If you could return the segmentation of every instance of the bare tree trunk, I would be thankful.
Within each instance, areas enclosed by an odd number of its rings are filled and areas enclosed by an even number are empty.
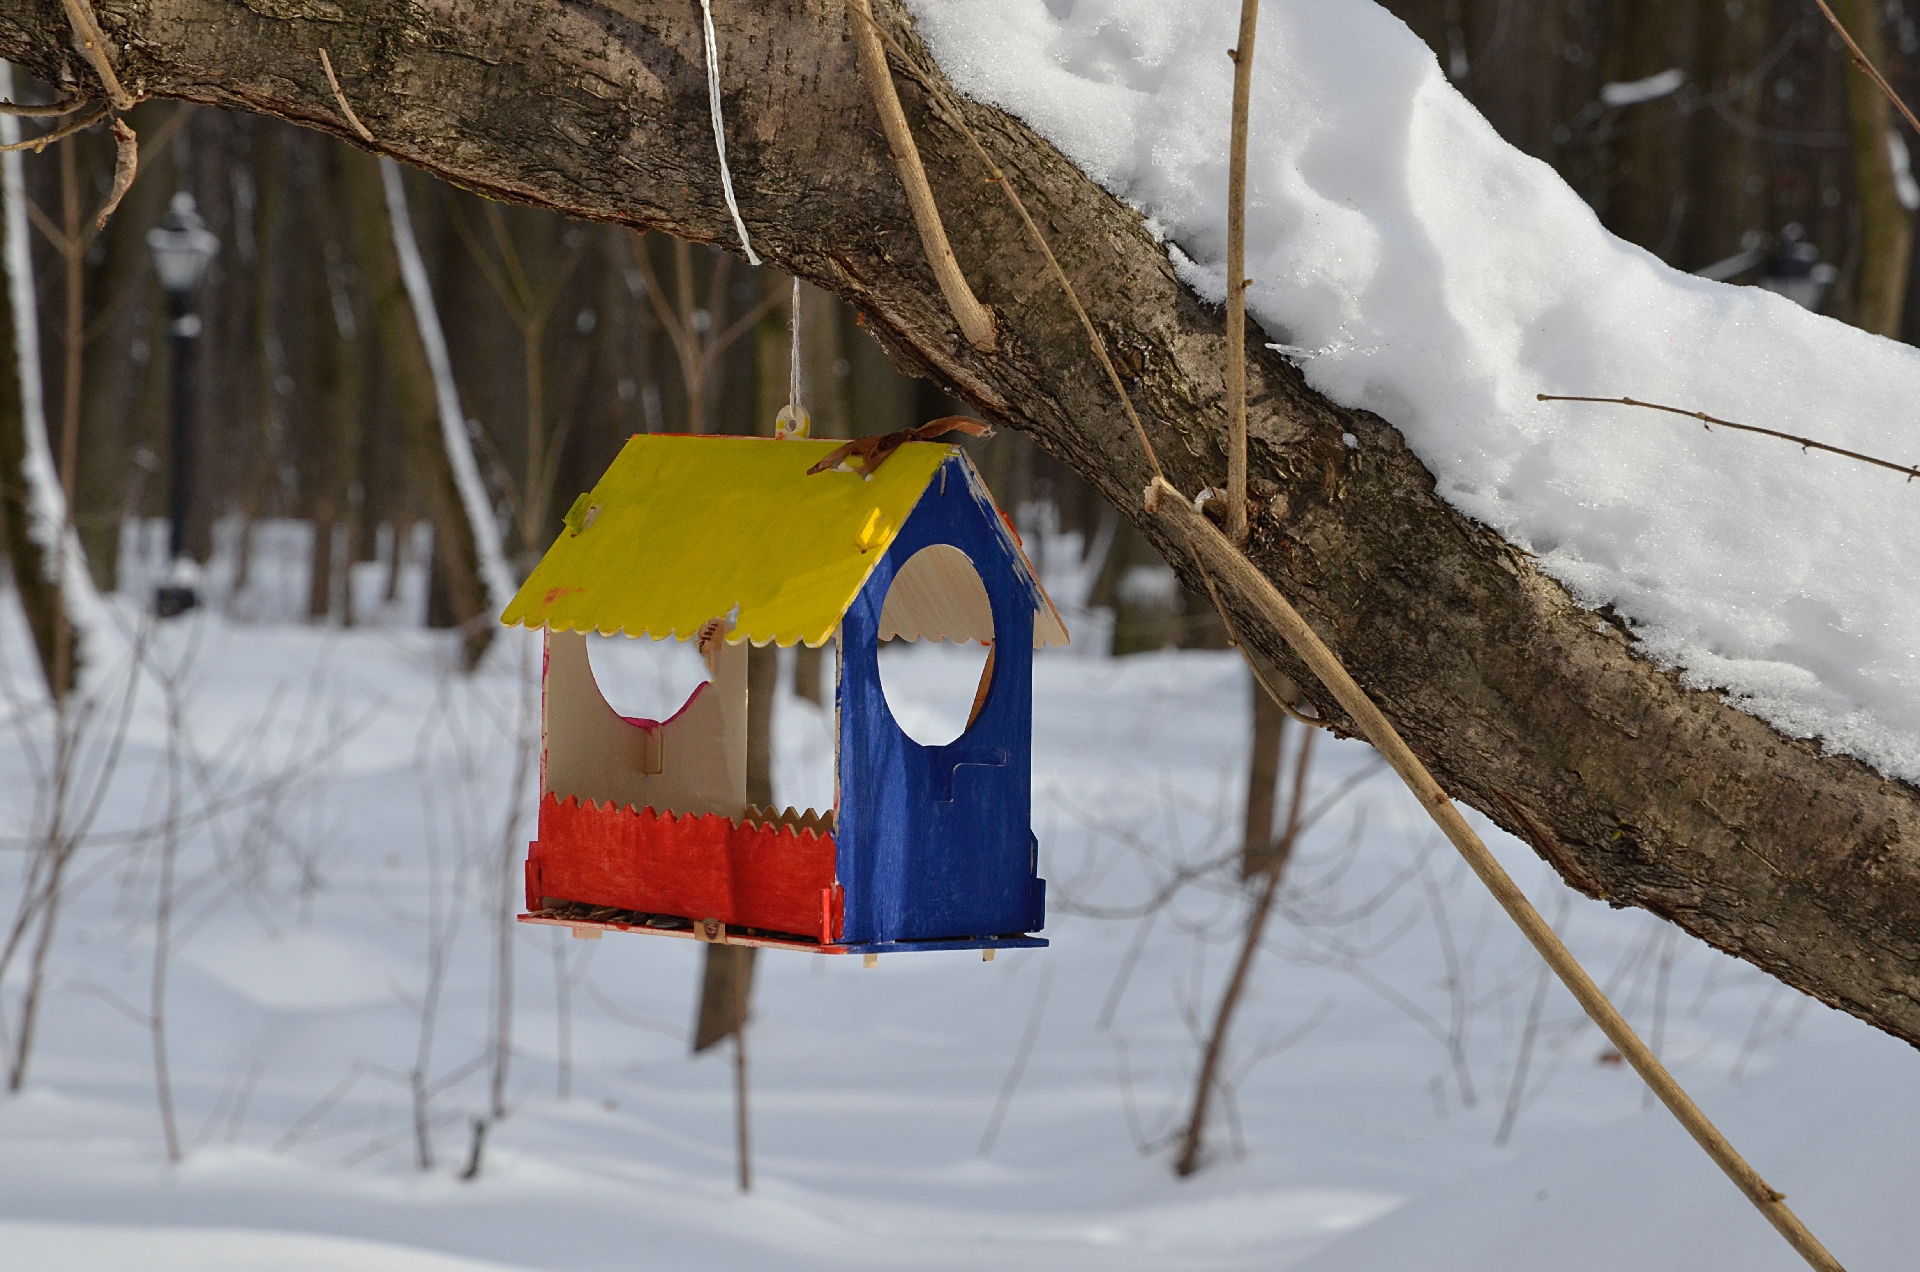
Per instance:
[[[674,238],[671,244],[675,281],[675,302],[680,329],[685,335],[683,348],[698,349],[700,332],[695,326],[695,308],[693,298],[693,268],[691,244],[685,238]],[[688,433],[705,433],[708,428],[706,404],[710,369],[704,359],[695,354],[682,353],[683,388]],[[714,316],[707,311],[706,320],[710,331]]]
[[[1216,1087],[1234,1012],[1247,986],[1282,877],[1301,828],[1313,742],[1318,730],[1305,728],[1298,751],[1286,826],[1280,837],[1272,842],[1265,867],[1254,884],[1259,890],[1246,923],[1242,945],[1231,976],[1221,998],[1203,1056],[1182,1148],[1175,1166],[1176,1173],[1185,1178],[1203,1165],[1204,1140],[1211,1098]]]
[[[1858,271],[1856,324],[1867,331],[1899,339],[1908,279],[1912,232],[1911,215],[1898,199],[1890,147],[1893,124],[1890,103],[1868,76],[1849,63],[1845,76],[1854,171],[1861,223],[1861,246]],[[1832,0],[1832,7],[1870,62],[1884,68],[1886,64],[1881,5],[1874,0]]]
[[[1275,843],[1273,820],[1286,714],[1256,679],[1250,674],[1248,678],[1252,705],[1251,738],[1248,785],[1246,796],[1241,870],[1243,878],[1251,879],[1265,872],[1272,859]],[[1269,677],[1277,677],[1279,672],[1266,668]]]
[[[734,1079],[736,1146],[739,1187],[743,1192],[751,1189],[750,1133],[745,1035],[750,1013],[757,950],[749,946],[708,944],[692,1049],[697,1054],[732,1036],[734,1043]],[[773,806],[772,773],[772,718],[778,671],[777,648],[773,644],[748,650],[747,802],[765,808]],[[756,353],[757,427],[764,432],[772,432],[773,415],[786,400],[787,379],[768,375],[770,359],[765,355],[766,323],[762,322]],[[787,282],[770,269],[762,271],[769,296]]]
[[[852,318],[839,298],[803,281],[800,286],[799,336],[801,348],[802,375],[806,405],[812,419],[812,436],[828,438],[851,438],[858,432],[849,409],[852,363],[848,355],[846,332]],[[817,705],[826,705],[823,669],[825,648],[794,645],[794,690],[797,695]]]
[[[338,391],[333,400],[333,426],[329,431],[336,464],[336,566],[334,572],[341,626],[352,627],[356,621],[351,569],[361,558],[361,534],[365,497],[363,458],[366,437],[363,422],[369,399],[366,349],[353,294],[347,285],[344,263],[345,255],[333,238],[326,243],[329,285],[333,298],[334,320],[331,329],[338,341]],[[337,191],[339,183],[336,179],[329,184]]]
[[[76,485],[85,335],[85,279],[79,183],[76,158],[77,138],[70,137],[59,144],[63,244],[58,245],[63,267],[63,294],[61,427],[59,438],[59,479],[65,516],[59,552],[63,557],[75,537],[73,513]],[[62,603],[55,611],[54,682],[63,695],[72,687],[75,673],[74,636],[67,607]],[[60,571],[64,588],[66,568],[63,560]]]
[[[27,467],[30,429],[39,431],[37,320],[32,316],[32,280],[26,279],[23,286],[12,286],[0,307],[0,513],[6,553],[49,693],[58,699],[71,687],[70,681],[62,681],[56,668],[56,615],[60,602],[50,543],[37,530],[33,496],[34,476]],[[14,208],[24,195],[24,183],[15,179],[21,162],[18,153],[0,156],[9,176],[4,189],[10,241]],[[23,250],[8,250],[5,261],[7,280],[31,257]],[[0,118],[0,142],[18,138],[18,121]],[[25,298],[27,322],[37,325],[24,330],[16,325]],[[18,235],[25,248],[25,215],[21,212]],[[27,393],[33,395],[33,409],[29,412]],[[21,336],[30,344],[22,348]]]
[[[284,206],[283,180],[284,129],[268,127],[260,129],[253,176],[257,193],[253,211],[254,266],[251,281],[251,355],[254,361],[249,409],[252,452],[250,469],[241,499],[241,522],[233,588],[236,595],[245,591],[251,581],[255,526],[264,511],[270,481],[276,472],[287,416],[282,402],[281,371],[276,309],[282,272],[281,229]]]
[[[801,282],[800,335],[803,380],[806,403],[814,422],[814,435],[829,438],[855,437],[857,426],[850,413],[850,385],[853,369],[848,349],[847,330],[853,325],[852,316],[840,298],[807,282]]]
[[[28,223],[23,154],[13,151],[0,154],[0,185],[4,190],[4,234],[0,241],[11,340],[6,342],[7,364],[0,368],[0,381],[12,381],[0,391],[0,499],[7,550],[51,696],[63,702],[88,668],[105,668],[120,652],[88,571],[48,436],[41,369],[40,334]],[[0,143],[18,142],[22,131],[17,117],[0,114]],[[12,65],[0,60],[0,94],[12,101],[14,79]]]
[[[350,600],[336,599],[343,579],[349,577],[353,553],[343,549],[341,533],[352,521],[348,495],[355,479],[360,436],[361,383],[357,324],[345,286],[340,246],[330,235],[321,245],[322,285],[305,297],[311,311],[310,328],[315,345],[317,417],[321,424],[312,440],[313,491],[310,512],[313,535],[309,581],[308,618],[322,624],[338,618],[342,626],[351,625]],[[322,191],[333,194],[337,186],[323,164]]]
[[[746,1155],[750,1143],[744,1045],[740,1042],[748,1023],[757,952],[753,947],[717,943],[707,945],[692,1051],[697,1055],[730,1037],[735,1038],[735,1116],[739,1174],[743,1191],[750,1187],[751,1167]]]
[[[455,615],[464,633],[465,666],[471,670],[493,637],[491,620],[510,599],[515,588],[460,405],[437,309],[415,238],[400,170],[389,157],[380,159],[381,190],[389,215],[391,254],[369,250],[362,260],[370,270],[384,275],[390,261],[393,273],[379,291],[388,338],[385,347],[404,366],[413,364],[400,381],[431,385],[441,431],[437,448],[427,439],[425,427],[417,422],[409,440],[411,453],[424,463],[429,497],[435,509],[436,547],[456,608],[475,607]],[[403,293],[416,331],[413,340],[400,337],[398,299]],[[424,413],[415,408],[406,418],[423,422]],[[426,378],[413,379],[423,367]],[[390,284],[399,281],[399,294]]]
[[[0,248],[7,293],[0,307],[0,498],[8,553],[54,704],[51,753],[47,761],[46,825],[36,828],[25,883],[15,918],[0,949],[0,983],[29,939],[31,950],[16,1030],[8,1040],[7,1087],[13,1093],[23,1088],[36,1039],[48,962],[58,928],[68,869],[85,827],[74,822],[76,802],[79,755],[91,713],[82,690],[82,671],[106,663],[116,650],[72,520],[71,481],[60,481],[47,437],[22,154],[15,150],[0,155],[0,199],[5,229]],[[80,347],[70,311],[67,322],[69,407],[78,407],[74,384]],[[20,139],[18,117],[0,114],[0,144]],[[0,98],[14,100],[12,65],[0,61]],[[118,753],[116,742],[94,780],[107,781]],[[68,272],[69,302],[75,300],[72,272]],[[68,233],[69,247],[78,244],[77,232]],[[66,185],[77,198],[77,181]],[[130,680],[125,703],[133,701]]]
[[[802,643],[794,645],[794,668],[793,681],[795,695],[820,706],[825,706],[824,671],[824,647],[811,647]]]
[[[74,521],[97,590],[109,596],[117,589],[120,539],[132,468],[130,440],[138,423],[136,406],[144,378],[158,368],[151,355],[143,363],[130,355],[134,341],[148,341],[161,308],[145,233],[162,215],[170,193],[163,174],[169,147],[152,155],[154,170],[135,183],[89,253],[89,296],[86,343],[90,355],[84,380]],[[138,109],[128,120],[146,138],[165,138],[176,117],[194,107],[158,103]],[[97,190],[108,159],[105,139],[82,133],[87,140],[82,169],[82,188]]]
[[[776,414],[790,401],[792,367],[790,331],[792,280],[774,269],[763,269],[759,272],[765,306],[755,327],[753,351],[755,383],[754,434],[772,436]]]

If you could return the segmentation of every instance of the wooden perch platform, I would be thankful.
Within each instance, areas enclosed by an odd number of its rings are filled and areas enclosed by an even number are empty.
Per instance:
[[[657,915],[575,903],[564,903],[517,917],[521,923],[571,928],[576,936],[597,936],[605,930],[833,955],[890,953],[1012,948],[1041,948],[1050,945],[1047,939],[1023,934],[933,940],[857,943],[822,943],[810,937],[718,924],[713,937],[706,934],[706,924],[675,916]]]

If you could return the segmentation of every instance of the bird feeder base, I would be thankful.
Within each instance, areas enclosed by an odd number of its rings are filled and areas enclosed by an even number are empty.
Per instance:
[[[602,918],[588,917],[563,908],[520,914],[517,919],[525,924],[570,928],[576,937],[595,938],[608,931],[699,940],[705,942],[841,955],[1048,947],[1048,939],[1023,934],[938,940],[824,944],[803,936],[729,927],[715,920],[693,921],[675,916],[643,915],[628,911]]]

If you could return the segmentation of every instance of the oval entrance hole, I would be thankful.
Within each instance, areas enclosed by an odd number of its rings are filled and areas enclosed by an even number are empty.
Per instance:
[[[945,745],[957,739],[967,728],[977,699],[984,701],[984,678],[994,633],[991,607],[984,585],[967,555],[951,545],[937,544],[919,550],[896,574],[882,607],[878,661],[882,691],[896,723],[907,736],[923,746]]]

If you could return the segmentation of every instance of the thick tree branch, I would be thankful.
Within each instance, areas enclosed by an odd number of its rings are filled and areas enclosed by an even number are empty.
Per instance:
[[[1920,1042],[1920,807],[1911,788],[1776,732],[1638,657],[1624,629],[1578,607],[1521,552],[1449,509],[1391,426],[1317,397],[1253,330],[1246,349],[1252,558],[1325,639],[1442,783],[1529,842],[1582,892],[1665,915],[1706,940],[1910,1042]],[[372,0],[349,8],[302,0],[101,0],[95,6],[126,90],[270,114],[352,139],[314,50],[325,46],[379,150],[473,189],[583,217],[734,245],[713,159],[697,6],[678,0]],[[753,241],[776,264],[848,299],[901,366],[930,377],[1083,472],[1187,573],[1191,559],[1137,500],[1151,473],[1121,406],[1041,255],[964,140],[931,110],[916,75],[940,79],[894,2],[877,1],[875,17],[913,63],[895,82],[959,266],[1000,322],[997,351],[974,350],[957,328],[928,264],[856,60],[842,0],[787,0],[718,11],[731,170]],[[1173,485],[1191,494],[1226,471],[1222,317],[1186,291],[1139,219],[1014,118],[963,100],[959,109],[1030,208],[1118,361]],[[17,0],[0,12],[0,53],[65,91],[90,83],[58,0]],[[1244,598],[1224,593],[1240,632],[1305,688],[1320,713],[1343,718]]]

